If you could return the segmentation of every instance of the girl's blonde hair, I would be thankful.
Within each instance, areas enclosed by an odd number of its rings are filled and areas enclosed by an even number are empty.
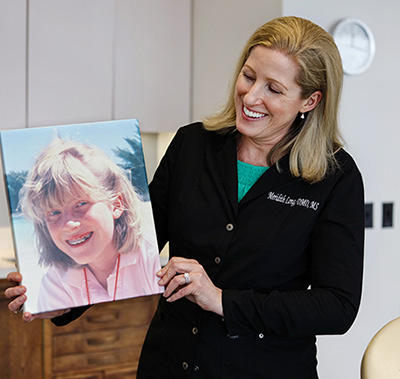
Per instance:
[[[264,24],[252,35],[244,48],[236,68],[234,78],[238,77],[253,48],[260,45],[275,50],[281,51],[289,56],[298,64],[299,70],[295,80],[302,90],[302,96],[305,100],[316,91],[321,91],[322,98],[318,105],[306,115],[304,120],[298,116],[287,134],[270,152],[266,160],[270,166],[290,151],[290,169],[292,174],[311,183],[320,181],[337,166],[335,152],[343,146],[338,126],[338,112],[343,80],[343,70],[339,52],[332,36],[323,29],[310,21],[297,17],[280,17]],[[202,121],[207,130],[216,130],[222,132],[235,131],[236,115],[234,96],[236,83],[232,83],[229,98],[223,109],[217,114]]]
[[[43,150],[37,159],[20,193],[20,201],[19,205],[25,217],[33,222],[40,256],[40,263],[46,266],[53,264],[65,268],[77,265],[70,257],[57,248],[50,235],[45,220],[46,213],[53,209],[66,204],[72,198],[113,203],[120,196],[122,197],[123,211],[120,217],[114,221],[114,244],[119,253],[133,252],[137,249],[142,238],[142,231],[141,202],[134,188],[121,169],[101,150],[96,147],[77,142],[63,140],[57,137],[48,147]]]

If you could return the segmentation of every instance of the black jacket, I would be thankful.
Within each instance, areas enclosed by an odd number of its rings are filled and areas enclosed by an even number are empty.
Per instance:
[[[364,201],[362,179],[353,159],[342,149],[335,155],[342,166],[335,173],[321,182],[312,185],[290,175],[287,156],[279,161],[280,173],[275,165],[265,172],[239,204],[237,197],[237,172],[236,139],[234,134],[224,135],[205,131],[200,122],[180,129],[177,133],[159,167],[150,186],[150,191],[160,249],[170,241],[170,255],[196,259],[206,270],[215,285],[223,290],[224,318],[206,311],[185,299],[172,303],[161,300],[145,341],[139,366],[138,378],[181,378],[189,376],[207,378],[270,378],[283,379],[317,378],[315,334],[342,334],[348,330],[356,317],[361,295],[364,237]]]

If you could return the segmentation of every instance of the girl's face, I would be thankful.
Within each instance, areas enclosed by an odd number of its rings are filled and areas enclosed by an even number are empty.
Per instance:
[[[78,200],[71,198],[66,205],[51,209],[46,215],[46,223],[51,237],[56,246],[71,258],[78,264],[82,265],[86,264],[90,265],[93,261],[96,265],[106,264],[116,257],[117,252],[113,242],[114,230],[114,220],[119,218],[123,212],[122,207],[122,200],[120,197],[112,204],[104,201],[96,202],[89,200]]]

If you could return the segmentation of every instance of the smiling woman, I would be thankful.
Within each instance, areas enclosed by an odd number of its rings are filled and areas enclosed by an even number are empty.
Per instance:
[[[234,94],[236,111],[236,127],[241,135],[240,144],[238,150],[238,159],[247,163],[260,166],[269,166],[266,159],[271,150],[288,132],[299,113],[303,114],[309,112],[316,107],[322,96],[321,91],[315,91],[309,96],[303,99],[301,87],[295,82],[298,75],[298,65],[291,57],[280,51],[267,48],[263,46],[256,46],[252,50],[237,80]],[[256,156],[253,152],[253,145],[259,146]]]
[[[337,113],[343,74],[339,52],[331,35],[310,21],[295,17],[282,17],[268,22],[255,31],[244,48],[226,106],[214,117],[179,128],[149,185],[159,249],[169,242],[170,261],[156,273],[165,289],[143,345],[137,378],[278,378],[317,379],[316,335],[345,333],[354,322],[360,302],[362,278],[364,231],[364,203],[362,178],[354,160],[342,147],[337,124]],[[81,315],[84,310],[75,308],[68,314],[55,316],[53,323],[65,325]],[[23,301],[19,296],[10,305],[12,309]],[[8,296],[19,294],[11,289]]]

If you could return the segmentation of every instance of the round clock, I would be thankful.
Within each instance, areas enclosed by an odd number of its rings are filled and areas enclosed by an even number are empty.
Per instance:
[[[366,24],[357,19],[349,18],[338,23],[334,31],[333,36],[340,52],[342,60],[344,73],[350,75],[356,75],[366,71],[371,64],[375,54],[375,41],[372,32]]]

